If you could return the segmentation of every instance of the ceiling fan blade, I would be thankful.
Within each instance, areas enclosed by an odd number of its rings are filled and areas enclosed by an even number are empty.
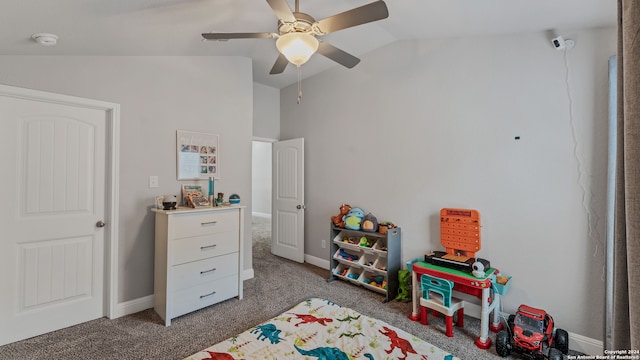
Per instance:
[[[261,38],[274,38],[276,34],[270,33],[203,33],[202,35],[204,39],[209,40],[217,40],[221,41],[233,39]]]
[[[321,41],[318,48],[317,52],[334,61],[348,68],[352,68],[357,65],[360,61],[360,59],[330,44],[325,42]]]
[[[381,0],[349,10],[324,19],[317,22],[318,27],[323,34],[327,34],[333,32],[343,29],[359,25],[387,18],[389,14],[386,4]]]
[[[279,74],[283,72],[288,64],[289,63],[287,59],[284,55],[280,53],[270,72],[270,74]]]
[[[266,0],[278,18],[286,22],[295,22],[296,19],[288,4],[286,0]]]

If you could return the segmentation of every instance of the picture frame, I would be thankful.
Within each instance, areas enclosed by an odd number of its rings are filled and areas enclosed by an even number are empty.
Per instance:
[[[177,175],[177,180],[196,180],[213,178],[220,179],[220,156],[219,135],[215,134],[182,130],[176,130]]]

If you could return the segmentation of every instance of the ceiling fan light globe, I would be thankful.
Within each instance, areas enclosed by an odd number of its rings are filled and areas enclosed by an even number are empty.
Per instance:
[[[313,35],[306,33],[300,33],[295,32],[282,35],[277,39],[276,44],[277,49],[286,57],[288,61],[297,66],[299,66],[307,62],[312,55],[317,51],[319,44],[318,40]]]

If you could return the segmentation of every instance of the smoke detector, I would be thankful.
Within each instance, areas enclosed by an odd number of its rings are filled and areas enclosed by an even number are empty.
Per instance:
[[[47,46],[51,46],[56,45],[58,37],[58,36],[53,34],[47,33],[36,33],[31,36],[35,41],[42,45]]]

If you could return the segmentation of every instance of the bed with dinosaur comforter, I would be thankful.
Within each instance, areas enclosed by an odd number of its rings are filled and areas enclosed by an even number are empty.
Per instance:
[[[446,360],[459,359],[452,355],[406,332],[381,321],[361,314],[353,310],[322,299],[312,298],[301,303],[284,313],[229,339],[201,351],[184,360],[217,359],[223,360],[242,359],[289,359],[352,360],[359,359],[366,360],[413,359]]]

